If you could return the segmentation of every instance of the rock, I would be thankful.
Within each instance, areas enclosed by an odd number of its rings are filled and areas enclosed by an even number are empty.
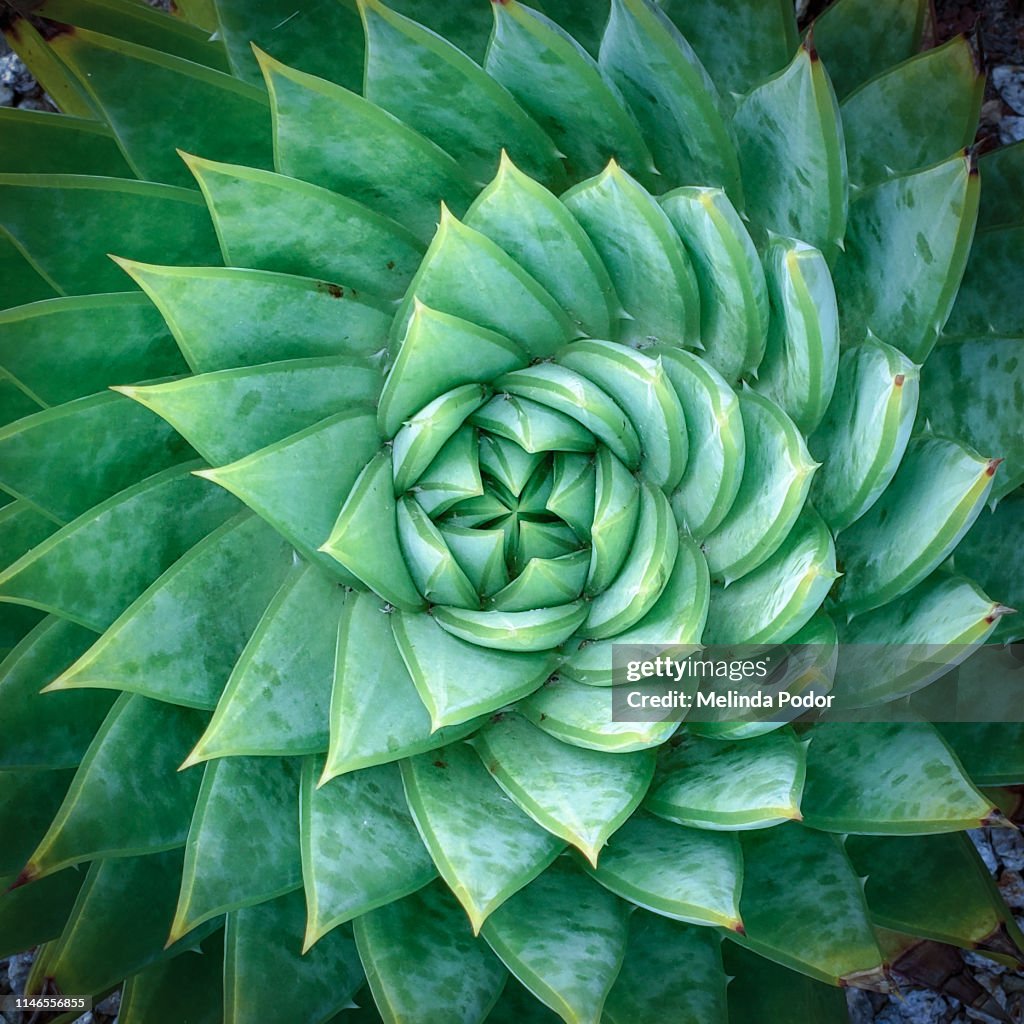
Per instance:
[[[14,93],[12,89],[5,85],[0,85],[0,106],[8,107],[13,105],[14,97]]]
[[[1003,871],[998,880],[998,885],[1005,901],[1013,910],[1024,910],[1024,880],[1020,872],[1010,871]]]
[[[1024,117],[1011,115],[1003,118],[1000,123],[999,139],[1002,144],[1007,145],[1024,140]]]
[[[16,54],[10,53],[0,59],[0,85],[9,87],[17,94],[29,94],[38,87],[36,81],[28,69]]]
[[[925,991],[913,991],[908,993],[902,1003],[894,1001],[875,1018],[877,1024],[933,1024],[947,1019],[951,1007],[947,1000],[936,993]]]
[[[1024,114],[1024,66],[1014,65],[999,65],[992,70],[992,81],[995,88],[1005,103],[1009,106],[1018,114]]]
[[[10,959],[8,965],[8,981],[11,991],[16,995],[24,994],[26,982],[34,959],[34,952],[14,954]]]
[[[847,1002],[850,1024],[872,1024],[875,1018],[875,1009],[867,993],[862,990],[852,988],[847,990]]]
[[[993,829],[990,834],[992,849],[1001,862],[1003,867],[1014,872],[1024,872],[1024,838],[1019,831],[1011,829]]]
[[[998,863],[991,846],[988,834],[983,830],[979,829],[969,830],[968,834],[978,851],[986,867],[990,873],[995,874],[998,869]]]

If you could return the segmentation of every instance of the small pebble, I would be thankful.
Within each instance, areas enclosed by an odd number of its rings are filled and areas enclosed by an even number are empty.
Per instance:
[[[1000,123],[999,138],[1002,145],[1009,145],[1024,140],[1024,116],[1011,116],[1003,117]]]
[[[991,842],[993,851],[1006,869],[1018,873],[1024,871],[1024,836],[1012,829],[993,829],[991,833]]]
[[[1012,65],[999,65],[992,70],[992,83],[1004,101],[1018,114],[1024,114],[1024,67]]]

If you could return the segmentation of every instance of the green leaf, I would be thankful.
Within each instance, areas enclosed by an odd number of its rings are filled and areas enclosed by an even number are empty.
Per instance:
[[[973,242],[961,285],[944,331],[951,335],[993,334],[1024,335],[1024,321],[1014,301],[1021,286],[1021,271],[1018,256],[1024,236],[1024,225],[1019,223],[979,231]]]
[[[45,970],[63,992],[99,994],[118,985],[124,978],[156,962],[166,960],[194,946],[215,930],[220,922],[212,922],[173,945],[167,945],[167,932],[181,878],[183,851],[179,849],[137,857],[116,858],[92,862],[65,930],[46,955]]]
[[[82,294],[131,290],[121,270],[105,257],[108,252],[146,261],[218,263],[220,256],[215,235],[202,200],[194,190],[145,182],[76,175],[2,174],[0,178],[0,222],[37,272],[58,294]]]
[[[5,879],[2,889],[7,890],[7,876],[17,876],[8,880],[24,883],[34,879],[37,874],[32,871],[22,872],[34,849],[45,835],[54,816],[60,808],[75,774],[74,769],[31,770],[0,771],[0,825],[9,839],[0,853],[0,878]]]
[[[214,221],[225,264],[337,280],[352,288],[390,299],[403,295],[422,257],[422,245],[407,228],[353,200],[316,185],[266,171],[188,156],[186,160],[202,191]]]
[[[1024,483],[1024,440],[1012,424],[1024,418],[1024,338],[978,338],[939,346],[927,361],[923,372],[921,413],[936,433],[962,439],[973,446],[991,450],[1006,460],[992,486],[992,498],[997,501]]]
[[[132,174],[108,126],[96,120],[24,109],[1,108],[0,113],[0,126],[5,142],[4,150],[0,155],[0,172],[31,173],[75,173],[129,178]]]
[[[53,681],[46,690],[63,693],[81,688],[102,687],[138,693],[147,697],[189,707],[213,708],[237,659],[283,577],[292,555],[290,547],[259,518],[244,511],[211,533],[181,557],[134,602],[91,648]]]
[[[887,181],[862,191],[851,204],[845,249],[834,263],[833,274],[840,312],[840,328],[845,345],[857,344],[871,333],[902,350],[913,362],[924,362],[950,315],[971,246],[980,188],[978,177],[967,156],[957,156],[931,168]]]
[[[341,614],[330,713],[330,745],[321,783],[351,770],[389,762],[430,750],[469,734],[481,724],[480,718],[432,732],[430,716],[404,663],[392,629],[387,607],[373,594],[353,593],[348,596]]]
[[[601,71],[621,92],[650,146],[656,163],[669,183],[695,179],[724,189],[739,201],[742,194],[737,156],[733,139],[723,117],[722,106],[714,84],[693,49],[666,14],[644,0],[613,0],[610,18],[601,41],[599,60]]]
[[[33,13],[40,17],[64,23],[92,32],[116,36],[120,39],[219,70],[227,71],[227,62],[223,46],[210,38],[210,32],[191,26],[176,18],[168,18],[161,12],[124,0],[40,0],[33,6]],[[54,35],[51,45],[63,43],[61,35]]]
[[[135,176],[174,185],[194,186],[176,151],[176,147],[247,165],[272,167],[272,152],[268,137],[269,117],[265,92],[224,73],[161,50],[79,29],[57,36],[49,45],[78,77],[104,119],[108,121]],[[148,98],[155,94],[173,95],[175,102],[164,106],[159,117],[152,117]],[[196,110],[217,109],[217,118],[196,117]]]
[[[837,597],[849,616],[875,608],[910,590],[948,557],[977,517],[991,491],[998,460],[990,460],[953,441],[927,436],[912,439],[890,486],[864,516],[841,535],[837,550],[844,574]]]
[[[392,629],[403,660],[422,702],[429,713],[433,728],[456,725],[500,708],[534,691],[555,667],[556,659],[549,649],[553,644],[546,643],[536,652],[513,650],[490,649],[479,642],[468,642],[449,631],[441,614],[444,610],[453,616],[457,610],[437,607],[433,614],[398,612],[392,616]],[[494,616],[507,618],[526,613],[490,613]]]
[[[820,724],[810,731],[807,784],[802,805],[805,820],[811,827],[858,834],[903,835],[953,831],[978,827],[993,809],[991,802],[975,789],[934,727],[926,723],[850,723],[833,722]]]
[[[545,462],[546,453],[540,452],[530,453],[513,442],[501,437],[486,434],[479,438],[477,449],[479,471],[488,475],[522,502],[527,500],[525,491],[540,466]],[[522,503],[519,510],[543,513],[546,509],[541,502],[535,510],[532,506],[528,511]],[[535,479],[544,479],[545,473],[542,469]]]
[[[397,502],[397,519],[399,539],[410,573],[420,592],[428,602],[473,609],[480,607],[480,599],[473,585],[452,554],[441,532],[414,498],[404,494]]]
[[[25,499],[65,523],[146,476],[196,457],[193,451],[171,427],[107,391],[30,415],[0,430],[0,459],[3,465],[0,481],[9,492]],[[81,439],[89,443],[93,453],[90,459],[82,459],[74,443]],[[55,477],[61,481],[60,488],[54,486]]]
[[[629,629],[602,641],[571,642],[567,645],[565,659],[559,669],[561,674],[591,686],[610,686],[613,682],[613,644],[627,644],[690,645],[698,642],[703,632],[708,613],[710,584],[706,561],[696,542],[684,534],[680,534],[678,551],[671,574],[659,598],[642,619]]]
[[[331,524],[336,512],[357,488],[360,474],[380,444],[372,408],[357,406],[333,416],[226,466],[202,470],[198,474],[234,494],[274,528],[304,555],[331,575],[350,583],[351,578],[340,569],[336,560],[321,552],[320,546],[331,531]]]
[[[70,665],[97,638],[94,633],[68,621],[52,616],[45,619],[23,638],[0,665],[0,702],[3,706],[6,735],[0,755],[0,768],[28,769],[73,767],[78,764],[114,701],[114,694],[92,691],[40,695],[39,691]]]
[[[831,257],[842,244],[847,222],[847,169],[842,124],[831,83],[815,51],[804,44],[786,69],[751,92],[738,105],[734,121],[748,216],[759,231],[769,231],[803,240]]]
[[[678,551],[679,534],[669,501],[662,491],[644,481],[640,485],[640,504],[635,535],[622,566],[612,582],[591,600],[581,633],[589,638],[600,639],[612,637],[637,624],[654,606],[669,581]]]
[[[187,843],[178,902],[170,937],[176,940],[200,924],[228,911],[257,904],[298,888],[301,883],[298,822],[300,762],[296,759],[227,757],[210,762],[205,768]]]
[[[925,0],[895,0],[881,8],[871,0],[838,0],[813,21],[813,42],[822,57],[839,97],[843,98],[859,85],[888,68],[912,57],[920,48],[928,9]]]
[[[526,269],[484,234],[461,222],[443,204],[437,232],[406,294],[392,327],[392,349],[404,336],[418,300],[426,305],[502,335],[518,345],[531,357],[547,357],[578,334],[576,326],[558,302]]]
[[[223,465],[291,436],[331,415],[340,407],[374,402],[379,392],[382,376],[369,361],[338,356],[325,358],[277,361],[269,365],[226,370],[190,376],[182,380],[142,387],[124,386],[113,388],[149,409],[175,427],[212,465]]]
[[[179,956],[153,965],[125,979],[118,1019],[125,1024],[170,1024],[185,1017],[195,1024],[217,1024],[221,1019],[223,996],[223,934],[218,930],[202,944],[183,951]]]
[[[590,562],[590,553],[584,547],[574,552],[553,558],[531,558],[517,578],[490,598],[489,607],[502,611],[517,612],[552,606],[575,600],[582,594]]]
[[[570,860],[562,858],[555,862],[547,871],[493,914],[483,926],[484,937],[513,973],[543,1002],[572,1024],[600,1024],[602,1006],[623,962],[628,932],[629,906],[589,880]]]
[[[398,537],[391,451],[383,450],[373,457],[363,468],[346,498],[329,537],[320,549],[387,601],[397,607],[412,610],[421,608],[425,604],[408,571]]]
[[[701,540],[719,525],[734,501],[739,490],[745,459],[745,441],[739,403],[736,395],[719,373],[702,358],[679,349],[660,346],[651,351],[658,357],[679,398],[684,412],[689,449],[684,477],[671,498],[676,517],[696,540]]]
[[[1005,953],[1024,941],[977,850],[967,835],[961,833],[938,836],[912,836],[890,837],[850,836],[845,847],[858,873],[868,878],[865,893],[873,920],[884,927],[968,949]],[[945,884],[950,877],[958,879],[955,888]]]
[[[758,644],[783,642],[805,625],[824,601],[837,577],[834,540],[825,523],[812,508],[806,507],[776,553],[757,568],[729,586],[712,588],[707,627],[703,640],[709,644]]]
[[[212,0],[215,6],[216,30],[222,35],[233,71],[238,77],[257,85],[262,84],[259,68],[253,57],[253,44],[271,50],[276,57],[312,75],[318,75],[355,90],[362,85],[363,59],[362,33],[354,3],[343,0],[313,0],[297,10],[285,0],[263,0],[257,5],[241,0]]]
[[[393,765],[383,765],[349,773],[316,789],[312,759],[308,759],[302,777],[301,822],[302,868],[308,912],[304,951],[337,926],[419,890],[436,876],[436,869],[417,832],[405,800],[398,768]]]
[[[513,0],[492,5],[495,22],[484,65],[488,74],[507,89],[555,143],[564,159],[571,179],[576,180],[598,174],[610,158],[615,157],[628,171],[653,183],[657,172],[638,126],[619,91],[606,80],[596,61],[563,29],[538,12]]]
[[[184,843],[199,787],[199,773],[177,774],[176,769],[204,726],[204,716],[193,710],[147,700],[135,695],[123,695],[115,704],[93,739],[64,801],[25,869],[30,878],[51,874],[67,866],[100,857],[135,855],[177,847]]]
[[[959,664],[991,635],[1004,610],[966,578],[937,572],[901,597],[839,625],[839,638],[844,647],[838,663],[834,691],[843,705],[850,707],[866,707],[897,699],[921,689]]]
[[[5,309],[27,303],[49,299],[58,295],[58,290],[53,282],[43,276],[37,267],[30,263],[23,251],[16,243],[12,235],[0,223],[0,268],[3,272],[0,276],[0,308]]]
[[[237,502],[223,491],[209,487],[189,472],[195,462],[159,473],[101,503],[44,541],[0,574],[0,600],[12,601],[47,610],[99,632],[108,627],[135,598],[182,554],[238,511]],[[187,517],[179,514],[181,508],[189,508]]]
[[[984,181],[984,191],[979,205],[978,228],[983,229],[1024,222],[1024,199],[1018,187],[1019,176],[1024,170],[1024,142],[999,147],[980,156],[978,167]]]
[[[197,374],[243,366],[254,366],[278,360],[345,355],[371,357],[384,350],[391,319],[388,303],[329,282],[256,270],[213,267],[160,267],[121,260],[121,265],[157,305],[188,363]]]
[[[7,370],[46,404],[55,405],[104,390],[111,381],[128,382],[185,374],[187,367],[159,314],[142,294],[127,293],[52,299],[0,313],[0,359]]]
[[[955,562],[957,570],[967,573],[981,584],[987,593],[995,594],[1005,605],[1024,610],[1024,575],[1020,564],[1021,552],[1017,541],[1024,522],[1024,494],[1018,492],[1002,500],[996,509],[983,511],[956,549]],[[1024,634],[1024,616],[1018,614],[1004,617],[998,624],[992,638],[994,642],[1006,642],[1018,639]]]
[[[722,967],[719,936],[709,928],[688,927],[655,915],[639,912],[631,915],[629,938],[622,968],[608,996],[602,1019],[611,1024],[661,1024],[667,1013],[676,1024],[717,1024],[725,1019],[726,988],[727,978]]]
[[[698,828],[729,831],[766,828],[793,819],[799,820],[806,765],[806,747],[787,729],[733,743],[688,736],[682,746],[676,748],[667,774],[659,780],[645,802],[647,810],[669,821]]]
[[[786,65],[797,48],[799,40],[794,9],[786,0],[729,0],[713,5],[695,5],[673,1],[665,7],[670,17],[693,46],[706,68],[713,69],[713,76],[722,93],[743,93]]]
[[[457,161],[419,133],[354,92],[285,65],[258,50],[257,54],[271,98],[275,146],[275,169],[282,174],[312,182],[342,194],[404,224],[424,243],[428,243],[436,227],[438,203],[444,200],[461,215],[472,198],[474,189]],[[325,75],[344,74],[343,62],[334,60]],[[345,5],[331,0],[333,10],[344,10]],[[323,53],[321,46],[310,47],[309,54]],[[353,90],[362,87],[360,81],[348,84]],[[309,18],[305,10],[298,17]],[[274,53],[281,53],[275,41]]]
[[[967,37],[961,34],[943,45],[914,56],[863,85],[844,99],[841,110],[851,181],[865,185],[932,165],[974,142],[986,82]],[[941,119],[929,117],[919,101],[925,94],[944,112]]]
[[[357,918],[354,924],[354,934],[369,985],[384,1019],[392,1024],[413,1019],[424,1024],[480,1024],[499,997],[507,976],[506,970],[484,942],[473,935],[456,900],[444,884],[437,882],[417,892]]]
[[[503,150],[497,176],[478,196],[466,214],[465,223],[497,244],[552,295],[582,332],[592,337],[608,336],[619,307],[611,279],[592,242],[576,220],[548,190],[518,169]]]
[[[83,881],[83,874],[76,870],[69,869],[38,881],[0,894],[0,956],[8,957],[57,938],[64,928]]]
[[[631,469],[639,467],[641,452],[640,441],[630,418],[623,410],[600,386],[581,374],[555,363],[543,363],[506,374],[493,381],[496,391],[501,394],[507,393],[530,399],[573,418],[594,435],[597,440],[606,446]]]
[[[0,565],[7,566],[14,562],[29,550],[49,537],[59,528],[58,522],[34,507],[26,501],[11,499],[0,511]]]
[[[1024,767],[1021,763],[1021,755],[1024,750],[1024,723],[1008,722],[941,723],[937,726],[944,739],[953,750],[968,776],[977,786],[1017,786],[1024,777]]]
[[[94,119],[97,115],[94,104],[75,76],[51,49],[43,36],[23,12],[11,9],[5,13],[3,33],[11,49],[16,50],[20,58],[54,103],[63,113],[86,119]]]
[[[713,580],[724,580],[725,586],[761,565],[779,549],[802,510],[817,464],[812,461],[803,438],[795,424],[775,403],[749,390],[743,390],[738,396],[746,447],[746,453],[740,485],[736,498],[719,526],[704,541],[703,548]]]
[[[828,985],[774,963],[762,956],[747,951],[732,943],[725,943],[722,950],[727,971],[730,977],[728,999],[730,1024],[742,1024],[763,1015],[777,1024],[848,1024],[849,1018],[846,993],[843,989]]]
[[[385,381],[378,408],[378,422],[383,436],[393,438],[403,425],[437,396],[469,383],[488,383],[499,375],[523,366],[529,361],[520,347],[503,336],[451,315],[437,311],[415,300],[412,314],[398,353]]]
[[[454,505],[468,498],[483,496],[477,433],[473,427],[463,425],[445,444],[420,477],[413,490],[418,502],[433,517],[439,516]],[[442,523],[441,528],[446,540],[474,583],[478,591],[482,590],[482,582],[475,577],[474,572],[463,556],[464,552],[454,544],[449,532],[451,528]]]
[[[510,974],[502,994],[487,1019],[487,1024],[564,1024],[564,1019],[541,1002],[524,986],[518,981],[514,974]]]
[[[574,418],[531,400],[503,395],[497,395],[473,415],[471,423],[489,433],[508,439],[531,453],[553,450],[592,452],[597,445],[594,436]]]
[[[909,442],[918,407],[919,368],[898,350],[870,337],[861,344],[845,351],[840,357],[833,400],[815,433],[807,440],[811,453],[823,463],[811,484],[811,499],[834,533],[844,530],[870,509],[892,480]]]
[[[401,495],[413,486],[447,442],[470,416],[487,401],[491,393],[491,388],[478,384],[464,384],[436,397],[407,420],[395,435],[392,448],[394,487],[396,495]]]
[[[594,381],[614,399],[632,421],[642,448],[640,467],[642,474],[656,487],[673,489],[681,479],[686,466],[687,444],[685,417],[677,396],[660,362],[624,345],[606,341],[584,340],[566,347],[557,356],[558,363]]]
[[[592,552],[591,568],[587,582],[587,591],[591,594],[602,592],[616,576],[626,558],[636,527],[640,502],[640,490],[628,470],[606,446],[600,446],[596,455],[596,490],[595,505],[590,533]]]
[[[486,918],[512,895],[542,872],[563,849],[564,844],[530,819],[493,781],[476,755],[465,744],[454,744],[403,762],[401,768],[408,803],[420,833],[438,869],[466,913],[476,934]]]
[[[862,984],[882,980],[881,956],[868,919],[861,882],[843,851],[838,838],[809,830],[795,823],[745,834],[742,838],[745,874],[744,895],[740,907],[746,933],[730,936],[734,942],[770,960],[831,985]]]
[[[578,848],[593,864],[610,836],[627,820],[643,798],[653,774],[653,755],[648,751],[614,754],[567,745],[539,730],[522,717],[512,714],[497,717],[471,741],[491,775],[512,799],[540,825]]]
[[[739,898],[743,873],[740,845],[736,836],[686,827],[639,813],[633,816],[616,834],[596,868],[586,867],[590,874],[616,894],[654,913],[693,924],[718,926],[735,931],[740,929]]]
[[[596,471],[594,462],[583,454],[555,452],[553,457],[551,475],[552,487],[545,502],[547,510],[570,525],[580,538],[589,537],[594,520],[596,491]]]
[[[769,311],[765,274],[752,240],[739,214],[725,193],[718,189],[692,186],[677,189],[660,198],[661,205],[684,243],[694,266],[700,294],[700,346],[705,362],[730,382],[759,366],[764,353]]]
[[[678,729],[678,721],[637,723],[614,721],[612,717],[612,697],[606,690],[593,684],[555,677],[535,693],[518,705],[518,711],[531,722],[550,735],[566,743],[588,749],[616,752],[627,752],[660,746]],[[617,636],[614,642],[623,642]]]
[[[700,338],[700,300],[696,277],[685,249],[664,211],[647,190],[612,160],[600,174],[571,188],[561,199],[586,232],[611,275],[627,318],[617,326],[617,340],[643,346],[661,341],[695,348]]]
[[[795,240],[773,239],[765,259],[772,310],[764,359],[757,371],[756,391],[775,401],[790,416],[805,435],[812,433],[828,409],[836,382],[839,358],[839,331],[835,291],[826,262],[819,251]]]
[[[444,631],[473,645],[502,653],[532,653],[545,654],[568,639],[585,621],[588,609],[582,599],[565,604],[522,611],[472,610],[451,606],[438,606],[433,609],[433,619]]]
[[[285,756],[319,752],[326,748],[328,739],[327,716],[332,685],[338,622],[346,597],[346,592],[312,565],[295,566],[269,604],[233,669],[210,723],[186,763],[239,755]]]
[[[493,176],[498,153],[504,148],[525,172],[546,183],[559,183],[563,175],[554,144],[502,85],[490,78],[481,67],[446,40],[388,9],[378,0],[358,0],[366,34],[367,58],[364,90],[366,98],[422,133],[458,160],[471,177],[482,184]],[[459,96],[459,103],[437,103],[438,96]]]
[[[226,982],[224,1019],[232,1024],[255,1024],[269,1020],[281,1005],[281,977],[289,977],[289,1013],[304,1021],[322,1021],[348,1006],[355,991],[365,982],[354,941],[341,929],[326,936],[304,955],[300,955],[306,919],[306,905],[300,890],[269,901],[228,914],[225,939],[224,974]]]

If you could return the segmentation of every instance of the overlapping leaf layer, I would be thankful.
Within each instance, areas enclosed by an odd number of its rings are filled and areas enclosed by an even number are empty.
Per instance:
[[[31,985],[99,995],[126,979],[122,1024],[204,1021],[693,1023],[845,1019],[842,985],[886,989],[886,962],[923,939],[1020,959],[1022,939],[961,831],[999,818],[993,787],[1024,783],[1023,736],[1011,726],[754,726],[611,722],[612,643],[815,643],[972,645],[1022,636],[1007,607],[1021,600],[1022,338],[1019,305],[1001,300],[1019,281],[1021,150],[983,158],[969,156],[983,86],[965,39],[918,55],[925,3],[895,0],[865,19],[862,0],[839,0],[802,44],[787,0],[421,3],[179,0],[180,21],[129,0],[6,0],[0,21],[64,114],[0,111],[0,458],[3,628],[0,882],[0,954],[41,943]],[[902,697],[915,685],[898,676],[845,681],[868,702]],[[948,118],[923,117],[921,91],[941,91]]]

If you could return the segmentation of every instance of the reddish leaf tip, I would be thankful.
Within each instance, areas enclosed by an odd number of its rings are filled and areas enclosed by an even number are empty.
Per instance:
[[[898,388],[902,387],[905,382],[905,374],[897,374],[894,378],[894,386]]]
[[[999,465],[1005,461],[1005,459],[1001,457],[989,460],[985,470],[986,475],[990,477],[994,476]]]

